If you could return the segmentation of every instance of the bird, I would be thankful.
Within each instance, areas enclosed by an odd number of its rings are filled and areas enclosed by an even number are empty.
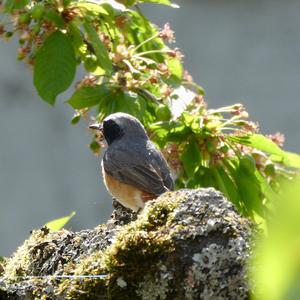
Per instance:
[[[138,119],[126,113],[117,112],[109,115],[104,119],[102,123],[96,123],[89,126],[90,129],[98,130],[102,133],[107,145],[101,164],[102,172],[105,185],[110,194],[120,203],[127,208],[129,208],[135,212],[138,212],[144,208],[146,202],[155,199],[163,193],[174,190],[174,182],[168,165],[162,154],[149,138],[143,125]]]

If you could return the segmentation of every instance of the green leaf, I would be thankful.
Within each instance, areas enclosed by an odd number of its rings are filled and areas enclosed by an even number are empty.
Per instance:
[[[194,185],[194,187],[213,187],[217,188],[218,185],[217,185],[212,172],[212,169],[201,166],[195,174],[195,176],[188,181],[191,181],[192,181]],[[188,187],[192,187],[192,185],[189,185],[189,182],[188,183]]]
[[[142,120],[146,112],[146,103],[144,99],[137,94],[133,92],[115,91],[111,90],[108,97],[105,98],[103,102],[100,103],[99,108],[99,114],[98,118],[100,119],[112,113],[119,112],[124,112],[132,115],[137,117],[138,119]]]
[[[101,5],[95,3],[89,2],[79,2],[74,6],[83,9],[87,14],[95,16],[100,15],[104,15],[109,16],[109,14],[107,10]]]
[[[87,45],[84,43],[83,36],[80,30],[77,26],[75,22],[74,21],[69,23],[68,32],[70,38],[72,42],[75,54],[80,56],[81,57],[85,57],[86,55],[87,49]]]
[[[108,51],[107,50],[100,39],[97,32],[92,24],[87,19],[84,24],[84,27],[86,31],[90,41],[95,51],[95,53],[97,57],[99,65],[109,74],[112,72],[112,63],[109,57]]]
[[[132,115],[135,116],[140,119],[143,117],[145,110],[146,107],[145,100],[137,95],[136,93],[130,92],[123,92],[114,96],[114,100],[113,106],[114,104],[114,111],[112,112],[124,112]]]
[[[254,173],[254,174],[259,182],[260,184],[261,190],[265,196],[268,200],[275,200],[277,199],[277,195],[273,190],[268,182],[264,176],[256,169]]]
[[[63,28],[64,26],[64,21],[61,15],[55,11],[54,10],[50,10],[46,12],[44,17],[45,19],[45,20],[53,22],[58,28]]]
[[[70,123],[73,125],[75,125],[80,121],[81,117],[81,115],[79,114],[77,114],[72,117],[74,118],[72,118]]]
[[[271,140],[268,138],[262,135],[258,134],[251,134],[253,135],[244,136],[240,136],[230,137],[230,139],[237,142],[248,146],[265,152],[271,154],[282,155],[283,151],[283,150]]]
[[[43,226],[45,226],[52,231],[57,231],[63,228],[76,214],[76,212],[72,212],[69,216],[65,216],[48,222]]]
[[[183,68],[182,64],[180,60],[176,58],[171,58],[167,60],[167,65],[171,73],[171,76],[167,79],[165,81],[170,83],[171,85],[176,86],[180,85],[182,81],[183,77]]]
[[[205,91],[203,87],[193,82],[185,81],[184,82],[184,86],[186,86],[193,89],[193,91],[194,89],[196,93],[200,95],[205,96]]]
[[[169,132],[169,126],[168,126],[170,122],[157,122],[159,123],[149,124],[150,131],[151,130],[153,131],[155,135],[156,141],[162,149],[164,146],[167,141],[167,139]]]
[[[277,198],[272,201],[275,205],[272,216],[268,221],[268,232],[264,239],[259,239],[253,257],[250,264],[255,266],[249,275],[252,277],[250,282],[255,282],[253,299],[262,300],[268,299],[285,300],[289,299],[294,300],[299,299],[299,255],[299,239],[300,217],[300,183],[299,178],[290,182],[281,192],[278,200]]]
[[[140,95],[140,96],[146,100],[152,101],[153,102],[157,104],[159,104],[160,103],[157,97],[148,90],[146,89],[139,88],[135,89],[135,92]]]
[[[228,137],[232,140],[241,144],[246,145],[265,152],[272,155],[269,157],[272,161],[281,163],[288,167],[300,168],[300,157],[298,154],[284,151],[276,144],[268,138],[262,135],[257,134],[253,134],[253,135],[237,137],[238,136],[232,137]]]
[[[57,95],[67,89],[74,79],[76,68],[76,61],[73,48],[69,38],[64,34],[59,31],[56,31],[48,37],[37,53],[34,68],[34,84],[40,96],[47,102],[52,105],[54,105]]]
[[[163,145],[168,141],[169,142],[181,142],[186,141],[190,134],[191,134],[191,130],[186,126],[183,124],[179,122],[173,121],[169,122],[158,122],[150,125],[149,128],[154,131],[155,135],[159,138],[158,144]]]
[[[161,38],[158,37],[153,40],[153,36],[157,35],[158,32],[156,27],[139,11],[139,13],[131,10],[124,14],[128,19],[125,26],[124,30],[128,33],[126,37],[129,43],[136,45],[142,44],[142,46],[138,48],[138,52],[143,52],[162,49],[165,48],[165,45]],[[147,54],[146,60],[151,59],[158,63],[164,63],[165,61],[166,55],[162,53],[153,53],[151,54]],[[151,38],[151,41],[144,43],[144,42]]]
[[[185,170],[189,178],[194,176],[195,173],[199,167],[201,163],[201,157],[200,153],[199,146],[196,140],[191,140],[186,146],[181,156],[181,160],[183,164]]]
[[[88,86],[87,87],[83,87],[75,91],[75,92],[72,96],[67,102],[75,109],[80,109],[94,106],[98,104],[108,96],[109,96],[110,91],[106,84],[96,86],[92,87]]]
[[[21,9],[28,5],[29,1],[30,0],[6,0],[4,6],[4,11],[7,12],[11,12],[16,9]]]
[[[256,169],[256,163],[254,159],[251,155],[243,155],[240,159],[240,167],[245,173],[246,174],[250,174],[250,175],[254,173]]]
[[[96,154],[100,154],[98,153],[102,150],[101,149],[99,142],[98,142],[95,140],[93,140],[90,144],[89,146],[92,152]]]
[[[152,3],[165,5],[170,6],[174,8],[178,8],[180,7],[176,4],[172,4],[169,0],[141,0],[138,2],[143,3]]]
[[[288,167],[297,168],[299,168],[300,170],[300,157],[298,154],[290,152],[283,151],[281,156],[275,155],[271,155],[270,158],[272,161],[281,163]]]
[[[237,188],[236,184],[229,174],[229,172],[226,172],[226,170],[225,166],[219,166],[211,168],[214,176],[214,180],[216,181],[219,190],[224,193],[225,196],[239,209],[241,209],[240,197]]]
[[[252,211],[254,211],[261,216],[263,215],[262,205],[263,195],[260,183],[256,177],[254,173],[249,173],[249,169],[245,169],[245,168],[241,163],[236,171],[234,178],[238,188],[238,191],[244,206],[247,214],[252,217],[253,215]]]

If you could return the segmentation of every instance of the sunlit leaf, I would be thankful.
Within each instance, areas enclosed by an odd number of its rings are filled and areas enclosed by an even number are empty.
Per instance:
[[[90,22],[86,20],[84,24],[84,27],[86,31],[90,41],[93,47],[98,60],[99,65],[109,74],[112,72],[112,63],[109,57],[107,49],[105,47],[100,39],[98,34],[94,27]]]
[[[276,208],[273,213],[273,218],[268,225],[268,235],[257,245],[256,250],[255,258],[251,263],[250,269],[254,285],[254,299],[259,300],[271,299],[274,300],[280,300],[284,299],[295,300],[299,298],[299,282],[300,266],[299,262],[300,220],[300,203],[299,199],[300,191],[300,182],[298,178],[287,188],[280,198],[275,201]]]
[[[298,154],[284,151],[276,144],[271,140],[263,135],[257,134],[246,136],[240,136],[230,137],[230,139],[241,144],[266,152],[267,154],[271,154],[270,159],[276,162],[279,162],[289,167],[300,168],[300,157]]]
[[[109,96],[110,91],[107,85],[106,84],[102,84],[102,85],[95,86],[93,87],[89,86],[83,87],[75,91],[75,92],[72,96],[67,102],[75,109],[80,109],[97,105],[102,101],[106,98],[105,97]]]
[[[36,58],[34,66],[34,84],[40,96],[47,102],[52,105],[54,105],[57,95],[67,89],[74,79],[76,68],[76,60],[72,44],[68,36],[58,31],[56,31],[49,36],[38,51],[36,55]]]
[[[143,117],[145,110],[146,107],[145,100],[138,95],[138,94],[131,92],[123,92],[113,96],[112,104],[113,106],[113,112],[124,112],[135,116],[140,119]]]
[[[280,155],[281,157],[283,150],[271,140],[268,138],[262,135],[258,134],[251,134],[253,135],[243,136],[237,136],[231,137],[229,138],[233,140],[247,146],[252,147],[270,154]]]
[[[171,76],[166,80],[170,82],[170,84],[171,84],[175,86],[179,86],[181,83],[183,76],[183,68],[182,64],[179,59],[175,58],[172,58],[167,60],[167,65],[171,73]]]
[[[87,46],[83,39],[83,35],[80,30],[75,23],[76,22],[70,22],[69,27],[69,36],[72,42],[75,54],[81,56],[86,55],[87,50]]]
[[[76,214],[76,212],[72,212],[69,216],[65,216],[48,222],[43,226],[45,226],[52,231],[57,231],[63,228]]]
[[[288,167],[299,168],[300,170],[300,155],[291,152],[283,151],[281,156],[277,155],[271,155],[270,158],[272,161],[281,163]]]
[[[87,13],[91,15],[104,15],[108,16],[109,14],[107,10],[101,5],[91,2],[77,2],[74,6],[84,10]]]

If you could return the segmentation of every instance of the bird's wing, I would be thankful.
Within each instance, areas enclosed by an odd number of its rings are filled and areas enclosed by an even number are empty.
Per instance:
[[[165,159],[161,153],[156,147],[149,139],[147,143],[147,148],[151,155],[150,154],[151,163],[153,167],[163,180],[165,187],[166,187],[170,190],[174,190],[174,182],[172,177],[170,171],[169,167]]]
[[[169,190],[169,188],[165,186],[164,180],[162,174],[154,166],[160,163],[156,161],[156,158],[151,151],[141,151],[141,149],[137,147],[115,147],[107,150],[103,158],[103,163],[104,169],[108,174],[121,182],[134,186],[145,192],[156,195],[159,195]]]

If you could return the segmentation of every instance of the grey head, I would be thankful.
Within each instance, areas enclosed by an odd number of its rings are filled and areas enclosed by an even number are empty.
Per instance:
[[[128,114],[119,112],[121,113],[115,113],[110,115],[105,118],[102,124],[94,124],[89,127],[95,129],[101,130],[108,145],[112,144],[114,141],[118,140],[122,137],[128,137],[138,137],[144,139],[148,139],[147,134],[143,126],[140,121],[136,118]]]

